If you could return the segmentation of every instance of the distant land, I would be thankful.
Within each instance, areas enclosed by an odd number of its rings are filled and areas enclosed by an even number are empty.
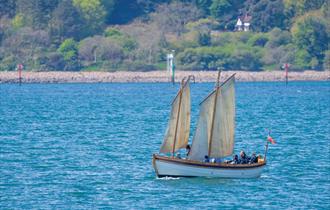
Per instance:
[[[109,72],[72,72],[51,71],[47,72],[22,72],[22,82],[25,83],[106,83],[117,82],[121,83],[132,82],[170,82],[170,77],[167,71],[134,72],[125,71]],[[284,71],[263,71],[259,72],[241,71],[223,71],[220,78],[223,80],[230,76],[231,74],[236,73],[237,81],[285,81],[285,75]],[[305,71],[301,72],[289,72],[289,81],[330,81],[330,71]],[[176,82],[181,81],[181,79],[189,75],[194,75],[196,82],[213,82],[217,77],[217,71],[177,71],[175,75]],[[0,72],[0,83],[18,83],[18,73],[11,71],[4,72]]]
[[[39,71],[96,71],[106,69],[110,71],[149,71],[166,68],[166,60],[173,55],[175,60],[176,69],[185,70],[206,70],[210,71],[220,69],[231,71],[239,69],[246,71],[263,71],[280,69],[286,64],[290,64],[290,70],[328,70],[330,65],[330,51],[328,45],[330,41],[330,8],[328,0],[183,0],[0,0],[0,71],[12,71],[16,69],[18,64],[24,65],[24,69],[31,69]]]

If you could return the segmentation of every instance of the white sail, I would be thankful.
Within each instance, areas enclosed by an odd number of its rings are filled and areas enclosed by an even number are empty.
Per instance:
[[[235,122],[235,91],[234,87],[235,81],[234,75],[217,90],[213,92],[202,102],[201,106],[199,119],[194,137],[189,159],[203,161],[205,154],[215,158],[228,156],[233,153]]]
[[[190,130],[190,92],[189,81],[180,90],[177,96],[173,101],[172,106],[169,123],[166,131],[163,143],[160,150],[161,153],[165,153],[174,152],[182,148],[185,148],[188,143],[189,134]],[[175,144],[175,147],[172,146]]]
[[[212,124],[212,120],[215,94],[216,92],[215,91],[209,95],[207,99],[202,102],[200,109],[200,113],[198,122],[194,137],[193,138],[191,150],[189,154],[189,159],[202,161],[203,160],[205,155],[208,155],[208,140],[210,137],[211,130]]]

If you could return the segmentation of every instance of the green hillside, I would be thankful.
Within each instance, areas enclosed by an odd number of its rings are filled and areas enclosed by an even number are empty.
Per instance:
[[[15,70],[17,63],[23,63],[26,70],[41,71],[61,70],[70,71],[96,70],[113,71],[120,70],[145,71],[165,68],[166,53],[175,50],[177,69],[186,70],[215,70],[219,68],[227,70],[265,70],[280,69],[284,63],[290,63],[291,69],[298,70],[312,69],[319,70],[329,69],[330,55],[329,47],[330,31],[330,10],[329,0],[167,0],[0,0],[0,70]],[[249,31],[240,31],[236,24],[239,17],[243,21],[250,23]]]

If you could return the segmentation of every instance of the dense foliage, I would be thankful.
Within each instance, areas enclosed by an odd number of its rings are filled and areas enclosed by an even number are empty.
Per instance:
[[[298,70],[313,69],[320,70],[329,69],[330,52],[328,47],[330,36],[330,16],[328,0],[175,0],[0,0],[0,70],[15,70],[17,63],[23,63],[26,69],[38,71],[49,70],[105,70],[109,71],[118,70],[147,70],[164,69],[166,53],[175,50],[177,67],[184,70],[206,70],[225,69],[260,70],[279,69],[285,63],[290,63],[292,69]],[[234,30],[238,17],[251,16],[251,30],[247,32],[240,32]]]

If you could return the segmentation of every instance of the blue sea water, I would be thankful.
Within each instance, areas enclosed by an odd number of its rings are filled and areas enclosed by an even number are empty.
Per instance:
[[[255,83],[237,83],[236,90],[237,108],[235,153],[242,149],[249,153],[256,152],[263,153],[267,128],[271,129],[273,137],[278,143],[270,146],[268,156],[268,164],[261,177],[256,179],[183,178],[173,179],[156,179],[151,162],[152,154],[158,152],[168,120],[171,101],[175,95],[178,87],[163,83],[127,84],[24,84],[20,86],[13,84],[0,84],[0,209],[49,209],[142,208],[241,209],[330,209],[330,82],[292,82],[287,86],[282,82]],[[211,83],[192,84],[192,127],[194,132],[198,115],[199,104],[213,87]]]

